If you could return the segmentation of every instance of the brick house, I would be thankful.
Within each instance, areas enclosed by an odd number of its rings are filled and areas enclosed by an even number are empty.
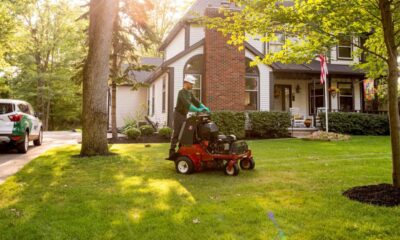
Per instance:
[[[178,92],[182,89],[184,76],[190,74],[198,79],[192,92],[213,111],[220,110],[249,111],[286,111],[297,109],[298,113],[307,118],[314,116],[317,109],[325,107],[323,86],[319,84],[320,65],[318,61],[314,60],[309,64],[285,64],[275,63],[271,65],[260,64],[255,67],[250,67],[249,63],[258,56],[263,57],[267,52],[278,51],[282,47],[285,36],[281,35],[279,41],[265,43],[254,37],[250,37],[246,43],[244,51],[238,51],[236,47],[227,44],[227,39],[214,30],[207,29],[197,24],[193,20],[198,14],[212,17],[217,16],[219,7],[227,7],[235,9],[234,5],[221,0],[198,0],[191,7],[188,12],[171,31],[160,48],[164,56],[162,63],[145,81],[151,86],[147,89],[147,99],[141,100],[148,103],[148,116],[160,126],[171,126],[174,109]],[[331,49],[329,69],[329,87],[340,89],[339,93],[329,94],[328,111],[340,111],[363,112],[368,107],[364,99],[363,87],[364,73],[353,70],[350,65],[360,60],[352,57],[353,48],[349,41],[360,41],[357,39],[343,40],[340,45]]]

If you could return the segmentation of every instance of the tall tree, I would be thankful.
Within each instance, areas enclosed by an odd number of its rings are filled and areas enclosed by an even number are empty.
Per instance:
[[[156,40],[149,48],[142,48],[141,51],[143,55],[158,57],[162,57],[162,53],[158,49],[162,42],[165,38],[169,32],[179,20],[184,12],[195,0],[184,0],[180,1],[172,0],[147,0],[152,4],[153,8],[148,12],[148,22],[152,29],[155,34]]]
[[[53,128],[68,127],[66,123],[71,123],[79,124],[80,114],[77,110],[81,107],[79,96],[81,90],[80,86],[75,84],[70,79],[73,74],[72,65],[87,51],[83,44],[85,37],[83,30],[86,24],[74,21],[81,13],[81,9],[73,6],[66,0],[20,0],[17,5],[14,1],[11,5],[12,15],[15,22],[14,27],[14,34],[12,40],[9,40],[7,51],[7,62],[10,66],[6,70],[6,79],[9,84],[9,96],[26,100],[32,103],[37,111],[41,112],[45,130],[52,126]]]
[[[110,0],[91,0],[89,14],[89,52],[84,69],[83,90],[83,108],[82,125],[83,129],[82,140],[81,156],[104,155],[108,154],[107,130],[108,126],[107,96],[109,72],[109,58],[111,51],[112,37],[114,21],[117,15],[118,9],[118,1]]]
[[[5,3],[0,4],[0,27],[1,25],[0,32],[0,70],[6,66],[7,64],[5,60],[5,56],[6,50],[10,48],[11,47],[10,38],[12,37],[13,33],[13,29],[15,26],[15,22],[12,16],[12,8],[11,4],[7,1],[3,2]]]
[[[117,85],[123,83],[128,83],[133,84],[134,91],[136,89],[141,85],[135,81],[129,73],[133,71],[148,71],[152,69],[152,66],[141,65],[138,48],[142,48],[147,49],[156,41],[156,37],[152,30],[149,26],[147,12],[151,10],[153,6],[150,1],[124,0],[119,0],[119,12],[114,22],[114,27],[111,60],[111,76],[110,74],[112,93],[111,106],[111,114],[112,136],[115,140],[118,136],[117,132],[116,115],[117,107],[116,103]]]
[[[345,37],[359,37],[367,40],[363,45],[353,42],[352,44],[360,49],[359,53],[367,54],[367,63],[361,64],[368,72],[369,76],[385,75],[388,82],[389,111],[392,151],[393,173],[392,177],[394,186],[400,187],[400,153],[398,96],[397,89],[399,73],[397,58],[400,44],[400,0],[359,0],[347,1],[337,0],[309,1],[295,0],[293,4],[288,4],[288,1],[278,0],[234,0],[243,10],[239,12],[224,11],[225,17],[208,20],[209,27],[217,29],[225,34],[230,34],[230,43],[243,48],[243,43],[247,38],[246,34],[262,36],[262,40],[267,42],[276,39],[276,32],[285,33],[288,37],[281,51],[273,54],[267,54],[264,59],[257,59],[266,63],[270,63],[278,61],[285,63],[300,63],[309,61],[314,58],[316,54],[325,53]]]

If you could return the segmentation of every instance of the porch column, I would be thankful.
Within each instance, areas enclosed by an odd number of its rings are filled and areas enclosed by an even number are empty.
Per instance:
[[[270,79],[269,86],[269,91],[270,89],[269,98],[269,111],[272,111],[273,110],[274,98],[274,94],[275,78],[274,73],[271,71],[269,74],[269,81]]]

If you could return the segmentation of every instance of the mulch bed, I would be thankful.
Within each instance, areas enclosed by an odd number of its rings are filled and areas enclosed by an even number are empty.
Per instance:
[[[151,136],[142,136],[138,139],[137,140],[129,139],[125,137],[120,137],[115,141],[112,139],[108,139],[108,142],[111,144],[123,144],[142,143],[169,143],[171,139],[167,139],[163,137],[161,137],[157,135],[153,135]]]
[[[343,195],[347,197],[352,200],[358,201],[364,203],[380,206],[392,207],[400,205],[400,188],[397,188],[392,185],[388,184],[381,184],[377,185],[361,186],[352,188],[344,192]]]

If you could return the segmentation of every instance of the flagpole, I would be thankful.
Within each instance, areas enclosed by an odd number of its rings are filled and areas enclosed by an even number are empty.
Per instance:
[[[328,80],[327,75],[329,74],[328,71],[327,61],[325,56],[324,54],[320,54],[319,56],[320,60],[321,70],[321,76],[320,74],[321,80],[321,84],[324,84],[325,86],[325,109],[326,131],[328,134],[329,130],[328,111]]]
[[[329,132],[329,128],[328,113],[328,86],[327,88],[328,83],[328,79],[326,79],[325,82],[325,109],[326,117],[325,115],[326,125],[326,130],[327,134]]]

